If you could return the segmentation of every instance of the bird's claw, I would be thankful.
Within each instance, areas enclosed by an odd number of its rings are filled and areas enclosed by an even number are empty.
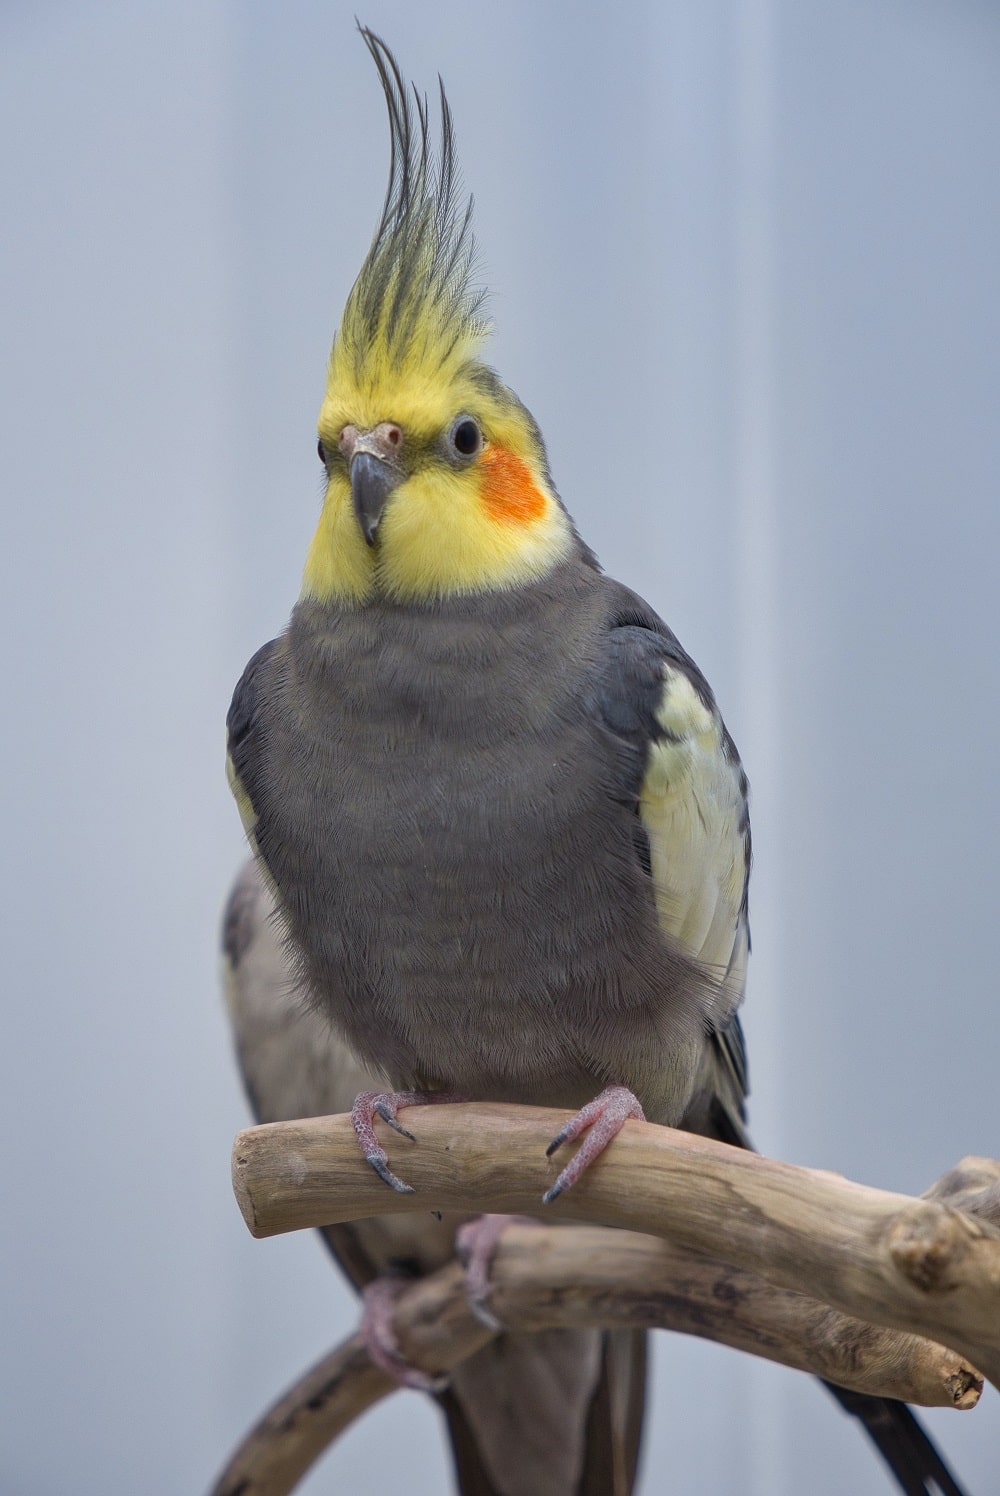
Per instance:
[[[403,1181],[389,1168],[387,1156],[382,1149],[379,1155],[365,1154],[366,1159],[380,1179],[398,1193],[415,1193],[414,1189]]]
[[[354,1102],[351,1113],[352,1123],[362,1155],[379,1177],[397,1193],[414,1193],[413,1189],[396,1175],[389,1167],[388,1156],[375,1131],[374,1120],[377,1115],[398,1133],[409,1140],[416,1141],[414,1135],[397,1121],[397,1111],[405,1107],[460,1101],[462,1097],[450,1092],[380,1092],[369,1091],[359,1093]]]
[[[387,1103],[384,1097],[374,1103],[373,1110],[391,1127],[402,1136],[415,1142],[414,1134],[407,1129],[399,1122],[395,1113]]]
[[[550,1204],[576,1182],[616,1136],[628,1119],[645,1120],[643,1109],[634,1094],[624,1086],[610,1085],[583,1108],[560,1129],[547,1148],[545,1156],[550,1157],[559,1147],[586,1134],[578,1150],[543,1197],[543,1203]]]
[[[535,1224],[530,1218],[500,1214],[485,1214],[461,1225],[456,1233],[455,1242],[456,1254],[463,1267],[466,1298],[471,1313],[485,1327],[494,1332],[501,1332],[505,1326],[490,1307],[492,1288],[490,1278],[492,1266],[498,1244],[506,1228],[513,1222]]]
[[[496,1332],[502,1329],[501,1322],[489,1307],[491,1292],[490,1271],[498,1242],[509,1218],[498,1214],[487,1214],[460,1225],[455,1238],[456,1254],[463,1267],[466,1299],[472,1315],[486,1328]]]
[[[358,1332],[371,1360],[399,1386],[425,1392],[439,1393],[448,1385],[448,1376],[436,1376],[408,1363],[400,1352],[394,1325],[395,1303],[409,1285],[409,1279],[384,1276],[375,1279],[362,1290],[363,1308]]]

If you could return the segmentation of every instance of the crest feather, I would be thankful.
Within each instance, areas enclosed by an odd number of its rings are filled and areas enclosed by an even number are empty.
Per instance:
[[[486,292],[471,285],[476,251],[472,230],[473,198],[465,198],[455,157],[453,120],[440,78],[441,135],[438,153],[432,149],[427,98],[408,86],[392,53],[379,37],[363,26],[360,30],[375,63],[387,102],[390,127],[391,167],[382,214],[364,262],[348,298],[331,356],[331,383],[346,381],[371,390],[385,375],[428,377],[465,362],[489,330],[482,312]]]

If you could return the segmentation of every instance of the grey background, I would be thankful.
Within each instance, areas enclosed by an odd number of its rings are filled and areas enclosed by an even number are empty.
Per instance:
[[[747,1010],[757,1139],[768,1152],[892,1188],[919,1191],[964,1153],[1000,1151],[995,1059],[997,649],[1000,14],[975,0],[704,0],[618,7],[514,0],[501,8],[372,0],[363,12],[426,87],[446,76],[497,322],[493,360],[542,422],[560,491],[607,565],[663,610],[714,683],[755,785],[755,950]],[[12,3],[0,11],[2,601],[5,1020],[0,1065],[3,1164],[0,1491],[26,1495],[203,1490],[237,1436],[278,1390],[347,1329],[354,1307],[313,1239],[251,1241],[229,1193],[229,1143],[245,1119],[216,984],[217,916],[242,840],[222,776],[222,718],[242,663],[287,617],[320,497],[314,430],[330,337],[380,206],[388,155],[381,97],[346,3]],[[698,1343],[659,1337],[644,1492],[887,1493],[888,1482],[851,1427],[808,1380]],[[359,1424],[308,1484],[308,1491],[444,1490],[445,1468],[432,1412],[407,1393]],[[978,1413],[927,1419],[975,1493],[1000,1491],[1000,1401],[989,1391]]]

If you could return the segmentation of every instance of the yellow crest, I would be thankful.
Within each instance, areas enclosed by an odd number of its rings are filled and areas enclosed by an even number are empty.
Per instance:
[[[362,407],[388,386],[397,391],[449,379],[472,357],[490,328],[481,314],[486,293],[471,286],[475,249],[471,228],[472,198],[464,199],[455,156],[451,112],[441,86],[441,142],[436,156],[431,147],[427,98],[407,87],[395,59],[380,38],[363,27],[360,31],[376,64],[389,112],[391,147],[390,176],[382,213],[367,255],[349,295],[331,353],[328,393]]]

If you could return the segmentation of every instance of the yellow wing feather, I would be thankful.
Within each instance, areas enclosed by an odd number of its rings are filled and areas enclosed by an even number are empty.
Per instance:
[[[738,771],[725,751],[721,718],[706,705],[685,673],[668,663],[663,666],[663,691],[656,717],[666,736],[652,744],[640,800],[640,815],[649,840],[657,912],[664,930],[690,954],[728,986],[742,991],[747,952],[747,934],[741,914],[745,876],[744,820],[745,806]]]

